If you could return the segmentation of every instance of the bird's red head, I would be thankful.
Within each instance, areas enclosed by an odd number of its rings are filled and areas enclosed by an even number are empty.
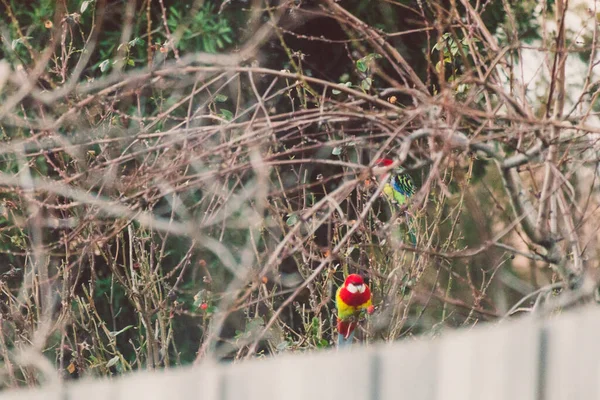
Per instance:
[[[392,159],[384,158],[378,158],[380,159],[376,159],[375,164],[379,166],[387,167],[393,164],[394,161]]]
[[[352,306],[358,306],[364,304],[371,299],[371,293],[369,287],[365,283],[363,277],[357,274],[351,274],[347,276],[347,277],[341,290],[340,291],[340,295],[345,303]]]
[[[364,284],[364,280],[363,277],[357,274],[349,274],[345,280],[344,285],[345,286],[349,285],[347,284],[352,284],[356,286],[363,284]]]

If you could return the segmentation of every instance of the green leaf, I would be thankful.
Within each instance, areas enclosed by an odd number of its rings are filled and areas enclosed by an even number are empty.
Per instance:
[[[132,40],[128,42],[128,44],[130,47],[134,47],[139,44],[141,44],[140,45],[144,43],[143,40],[138,37],[137,37]]]
[[[99,65],[101,72],[105,72],[108,67],[110,63],[110,60],[107,59],[107,60],[102,61]]]
[[[221,113],[220,116],[228,121],[231,121],[233,118],[233,113],[230,111],[226,109],[221,109]]]
[[[366,78],[361,81],[361,88],[366,91],[370,89],[372,84],[372,79],[370,78]]]
[[[367,70],[367,66],[365,61],[363,57],[362,59],[357,60],[356,63],[357,69],[361,72],[366,72]]]
[[[14,51],[16,49],[18,45],[23,45],[25,39],[31,39],[31,37],[22,37],[24,38],[14,39],[11,43],[11,47]]]
[[[455,56],[458,52],[458,46],[453,40],[450,47],[450,51],[453,56]]]
[[[222,102],[220,103],[227,101],[228,97],[225,95],[221,94],[217,94],[214,96],[214,100],[217,102]]]
[[[335,147],[334,147],[332,151],[332,155],[338,156],[340,155],[342,151],[342,147],[341,146],[337,146]]]
[[[337,89],[332,89],[332,94],[337,95],[341,93],[341,91]]]
[[[133,325],[129,325],[124,328],[118,331],[109,332],[109,336],[114,337],[115,337],[124,332],[128,330],[133,327]]]
[[[202,303],[205,301],[206,293],[205,295],[206,291],[205,289],[201,289],[195,296],[194,294],[193,300],[194,298],[193,307],[195,309],[197,309],[200,305]]]
[[[450,38],[450,34],[448,33],[444,33],[440,39],[438,41],[433,47],[432,49],[432,53],[437,50],[437,51],[441,51],[442,48],[445,47],[447,39]]]
[[[90,1],[83,1],[81,4],[80,9],[80,13],[83,14],[85,12],[89,5]]]
[[[435,68],[436,72],[440,73],[442,69],[442,63],[440,60],[438,63],[437,61]]]
[[[320,322],[319,320],[316,316],[312,318],[311,322],[311,326],[312,334],[316,336],[318,333]]]
[[[366,56],[356,61],[356,65],[358,70],[361,72],[366,72],[368,68],[370,63],[375,59],[381,58],[383,57],[379,54],[375,53],[371,53]]]
[[[292,227],[290,226],[294,226],[298,221],[298,216],[295,214],[288,214],[288,217],[286,221],[286,225]]]
[[[118,356],[116,356],[112,358],[107,362],[106,367],[109,368],[115,365],[116,364],[120,361],[120,357]]]

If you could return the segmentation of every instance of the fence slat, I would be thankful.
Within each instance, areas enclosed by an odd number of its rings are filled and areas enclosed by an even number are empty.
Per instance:
[[[5,400],[64,400],[64,390],[60,387],[49,387],[51,386],[40,389],[20,389],[3,392],[0,392],[0,399]]]
[[[171,398],[182,399],[220,400],[220,391],[221,387],[220,382],[222,368],[216,365],[203,365],[197,368],[177,369],[172,370],[159,374],[149,372],[142,374],[136,374],[130,378],[119,380],[118,387],[118,396],[106,400],[157,399],[167,399]]]
[[[368,349],[362,348],[349,351],[328,351],[317,354],[312,354],[285,356],[268,360],[258,360],[231,366],[227,369],[224,400],[237,400],[241,399],[254,400],[279,400],[284,398],[289,400],[326,399],[352,399],[369,400],[371,392],[370,362],[374,359]]]
[[[578,312],[570,312],[547,322],[545,326],[545,358],[544,391],[546,400],[571,399],[583,400],[600,398],[600,345],[598,341],[598,336],[600,332],[600,313],[595,306]]]
[[[516,399],[529,400],[537,399],[538,379],[540,325],[532,317],[520,321],[492,326],[467,332],[463,331],[450,334],[442,337],[439,368],[440,378],[437,383],[437,399],[442,400],[482,400],[512,400]]]
[[[220,380],[222,367],[215,364],[206,364],[196,368],[180,368],[166,371],[154,372],[138,372],[115,379],[84,380],[68,385],[68,399],[103,400],[167,399],[171,398],[186,399],[220,400],[221,384]]]
[[[71,400],[81,399],[90,400],[117,399],[118,386],[115,384],[117,380],[86,378],[71,384],[66,387],[67,395],[66,399]]]
[[[406,341],[402,343],[385,345],[378,349],[380,356],[380,364],[378,369],[380,386],[380,400],[416,399],[423,400],[431,400],[435,399],[436,382],[438,377],[437,367],[439,352],[439,341],[415,340],[417,341]]]

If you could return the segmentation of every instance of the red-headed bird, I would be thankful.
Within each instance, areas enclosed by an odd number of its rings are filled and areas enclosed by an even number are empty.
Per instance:
[[[401,206],[407,204],[408,198],[415,194],[416,189],[413,181],[410,175],[396,171],[390,178],[384,187],[383,191],[390,201],[394,202]],[[413,230],[410,225],[408,215],[406,213],[406,220],[408,228],[408,236],[413,245],[416,245],[416,237]],[[388,167],[393,164],[393,160],[385,158],[380,158],[375,161],[375,165],[383,167]]]
[[[339,287],[336,293],[337,322],[338,338],[338,348],[352,343],[354,332],[360,318],[366,313],[371,314],[373,311],[370,289],[361,276],[357,274],[349,274],[345,280],[343,285]]]
[[[383,191],[391,200],[396,202],[400,205],[406,204],[408,200],[416,191],[414,183],[410,175],[403,173],[395,173],[386,184]],[[393,164],[393,160],[385,158],[380,158],[375,161],[375,165],[384,167],[388,167]]]

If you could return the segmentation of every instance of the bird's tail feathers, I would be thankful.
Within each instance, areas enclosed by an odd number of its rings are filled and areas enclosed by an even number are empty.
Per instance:
[[[352,343],[354,335],[354,331],[357,325],[357,321],[346,321],[338,319],[337,325],[338,335],[338,347],[350,346]]]
[[[354,336],[354,331],[352,331],[347,337],[343,335],[338,333],[338,342],[337,344],[338,348],[348,347],[352,345],[353,340]]]

